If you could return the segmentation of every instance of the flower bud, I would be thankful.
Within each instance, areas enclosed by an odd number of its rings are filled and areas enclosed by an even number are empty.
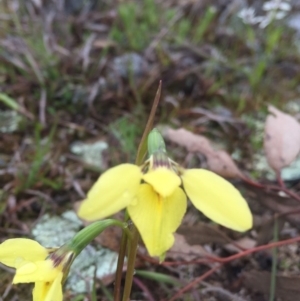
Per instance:
[[[149,133],[148,138],[148,150],[149,156],[150,156],[157,152],[162,152],[166,153],[166,148],[164,140],[162,136],[159,131],[155,128]]]

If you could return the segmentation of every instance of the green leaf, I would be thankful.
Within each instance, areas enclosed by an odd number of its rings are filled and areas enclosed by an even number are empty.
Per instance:
[[[0,101],[1,101],[6,105],[12,109],[15,110],[19,110],[20,108],[19,104],[12,98],[7,95],[8,94],[0,93]]]

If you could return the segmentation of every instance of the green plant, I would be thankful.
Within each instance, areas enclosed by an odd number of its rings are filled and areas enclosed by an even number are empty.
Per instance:
[[[122,45],[125,45],[132,50],[139,51],[143,49],[148,45],[151,40],[152,33],[156,31],[159,27],[159,11],[157,6],[154,0],[145,0],[142,4],[137,2],[131,2],[121,3],[118,7],[118,14],[120,21],[119,25],[116,23],[112,28],[110,32],[110,37]]]
[[[267,69],[271,64],[275,57],[275,52],[282,38],[284,28],[274,25],[276,24],[270,24],[266,29],[257,29],[257,32],[253,29],[248,26],[246,31],[247,35],[247,39],[253,44],[258,41],[261,41],[258,48],[256,45],[252,63],[250,68],[244,70],[247,70],[246,74],[249,80],[250,84],[253,89],[256,89],[258,85],[262,82],[263,77]],[[266,32],[261,36],[265,39],[263,40],[258,37],[262,30]]]
[[[46,178],[46,174],[48,170],[47,160],[45,160],[45,155],[49,154],[56,128],[52,126],[49,136],[45,139],[41,139],[41,131],[42,127],[40,124],[36,124],[34,131],[34,151],[33,156],[26,171],[23,170],[18,176],[18,182],[21,184],[15,188],[17,193],[32,187],[39,181],[55,189],[59,189],[61,185],[60,183],[51,180]]]
[[[216,15],[217,11],[215,7],[212,6],[208,8],[204,14],[203,18],[200,18],[198,22],[196,23],[194,32],[192,38],[193,42],[195,43],[199,43],[202,39],[204,34],[208,29],[210,25],[214,19]]]
[[[139,136],[141,132],[141,130],[138,125],[137,123],[133,122],[132,121],[130,116],[126,116],[120,118],[113,123],[109,126],[109,129],[118,140],[120,142],[121,146],[123,152],[128,155],[130,160],[132,160],[133,159],[136,152],[135,145],[136,141]]]
[[[185,18],[184,18],[178,22],[177,26],[175,26],[176,37],[176,41],[178,44],[182,44],[186,39],[192,27],[192,24],[190,20]]]

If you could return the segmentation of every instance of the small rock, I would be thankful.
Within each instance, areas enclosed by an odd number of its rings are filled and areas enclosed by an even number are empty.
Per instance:
[[[71,267],[66,286],[70,290],[75,293],[84,293],[91,290],[93,283],[95,274],[97,278],[102,279],[107,276],[115,273],[116,270],[118,254],[108,249],[98,246],[94,247],[89,245],[78,255]],[[79,230],[83,225],[82,221],[79,219],[74,211],[67,211],[61,215],[63,216],[51,216],[47,214],[43,216],[33,229],[32,232],[34,238],[45,247],[58,247],[62,245],[72,238]]]
[[[19,124],[21,122],[22,118],[16,111],[11,110],[7,111],[0,111],[0,132],[5,133],[12,133],[18,130]]]
[[[83,161],[87,164],[97,167],[101,169],[106,169],[107,167],[106,161],[104,159],[104,151],[108,149],[108,144],[104,141],[99,141],[92,143],[84,143],[79,141],[73,143],[70,148],[70,151],[75,154],[80,156]]]
[[[112,69],[117,75],[122,77],[126,79],[130,76],[138,77],[143,75],[147,69],[148,64],[147,63],[143,57],[136,53],[128,53],[121,56],[114,58],[114,59],[112,63]]]
[[[292,15],[287,21],[288,26],[296,30],[298,35],[300,35],[300,13],[299,13]]]

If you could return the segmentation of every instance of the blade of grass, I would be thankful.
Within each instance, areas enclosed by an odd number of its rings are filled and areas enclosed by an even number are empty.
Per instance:
[[[181,284],[180,281],[173,277],[165,274],[156,272],[140,270],[136,270],[136,271],[135,275],[149,279],[159,282],[175,285],[177,285]]]
[[[10,97],[6,94],[2,93],[0,93],[0,101],[2,101],[5,105],[14,110],[20,111],[18,110],[20,110],[20,106],[19,105],[14,99]]]
[[[103,293],[107,299],[107,300],[112,301],[114,301],[114,298],[110,291],[109,291],[102,281],[100,281],[100,286]],[[97,299],[98,298],[93,299],[96,301]]]

